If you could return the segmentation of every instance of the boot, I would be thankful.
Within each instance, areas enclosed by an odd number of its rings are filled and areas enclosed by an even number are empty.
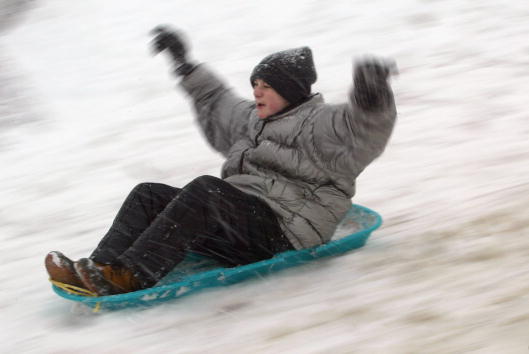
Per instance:
[[[45,259],[45,266],[51,280],[53,280],[62,283],[79,287],[84,287],[84,286],[81,280],[78,276],[74,268],[74,262],[59,251],[53,251],[48,253]]]
[[[115,265],[109,265],[99,264],[87,258],[83,258],[74,264],[77,274],[86,288],[91,291],[101,296],[111,295],[125,293],[135,291],[141,289],[139,281],[136,280],[132,271],[124,267]]]

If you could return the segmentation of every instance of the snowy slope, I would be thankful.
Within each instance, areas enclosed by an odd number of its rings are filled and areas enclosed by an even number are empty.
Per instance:
[[[529,132],[527,102],[529,87],[529,5],[524,1],[318,1],[271,1],[256,3],[245,1],[49,1],[19,3],[5,0],[0,3],[0,235],[2,255],[0,266],[0,353],[158,353],[331,353],[526,353],[528,345],[529,235]],[[381,212],[386,222],[363,250],[228,288],[209,291],[155,308],[97,315],[86,313],[52,293],[42,264],[45,253],[59,249],[74,258],[86,256],[106,230],[127,192],[138,182],[155,181],[180,186],[201,174],[218,175],[222,158],[207,146],[193,121],[191,108],[170,74],[166,59],[149,55],[149,29],[161,23],[172,23],[187,33],[195,59],[207,63],[227,79],[236,91],[251,98],[248,76],[255,63],[270,52],[307,44],[313,49],[319,77],[314,89],[323,93],[328,102],[343,102],[351,81],[352,58],[368,53],[391,57],[397,60],[401,73],[393,82],[400,118],[387,152],[360,176],[355,201]]]

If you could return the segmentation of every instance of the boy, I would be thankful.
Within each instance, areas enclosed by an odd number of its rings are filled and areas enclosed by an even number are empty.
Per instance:
[[[141,183],[130,193],[110,229],[91,256],[74,262],[59,252],[49,252],[45,263],[51,279],[86,288],[100,295],[123,293],[153,286],[191,251],[211,257],[228,266],[245,264],[269,258],[279,252],[316,246],[329,241],[337,225],[350,207],[355,190],[355,180],[365,167],[383,152],[394,126],[396,113],[392,92],[387,82],[391,67],[381,61],[372,59],[357,63],[354,70],[354,87],[346,104],[332,105],[325,104],[320,94],[312,94],[311,89],[317,78],[311,51],[307,46],[270,54],[253,69],[250,78],[255,100],[251,101],[235,96],[208,68],[189,61],[186,47],[179,34],[166,27],[154,29],[154,46],[157,52],[168,51],[175,64],[175,74],[182,78],[181,85],[192,99],[199,124],[209,143],[227,158],[222,168],[221,179],[210,176],[200,176],[181,189],[154,183]]]

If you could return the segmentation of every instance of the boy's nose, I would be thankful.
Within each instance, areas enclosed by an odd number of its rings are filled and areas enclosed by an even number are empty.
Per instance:
[[[260,88],[256,87],[255,86],[253,91],[254,97],[261,97],[262,95],[262,90]]]

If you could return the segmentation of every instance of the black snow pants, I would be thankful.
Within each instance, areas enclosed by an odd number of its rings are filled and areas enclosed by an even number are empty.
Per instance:
[[[272,257],[274,254],[294,248],[282,232],[275,215],[268,205],[259,198],[245,193],[219,178],[208,176],[200,176],[181,189],[158,183],[141,183],[132,190],[119,211],[111,227],[90,257],[97,263],[121,265],[131,269],[143,288],[151,287],[176,266],[189,251],[213,258],[225,266],[233,266],[251,263]]]

